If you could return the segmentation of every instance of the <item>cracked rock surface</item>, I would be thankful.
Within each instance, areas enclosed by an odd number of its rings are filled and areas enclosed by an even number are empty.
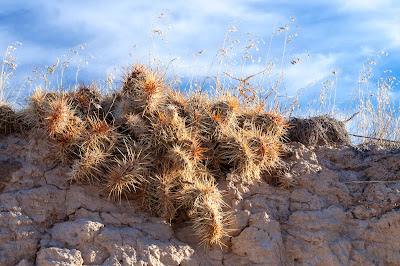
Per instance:
[[[199,246],[188,222],[167,223],[142,211],[134,201],[115,202],[108,200],[106,192],[98,185],[82,185],[67,182],[68,167],[54,166],[49,156],[45,138],[40,136],[15,134],[0,137],[0,265],[258,265],[398,265],[400,258],[400,154],[375,147],[361,150],[348,146],[322,147],[307,147],[298,143],[287,144],[288,155],[284,160],[287,176],[297,184],[288,189],[271,186],[265,180],[251,185],[245,184],[236,176],[228,175],[226,180],[219,180],[219,188],[225,191],[225,200],[232,210],[232,223],[229,228],[231,237],[224,239],[224,248]]]

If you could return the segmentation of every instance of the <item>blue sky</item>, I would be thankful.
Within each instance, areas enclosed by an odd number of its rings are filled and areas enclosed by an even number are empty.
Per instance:
[[[149,62],[149,52],[165,66],[173,59],[172,65],[176,74],[186,81],[192,77],[214,76],[217,71],[218,60],[212,64],[222,44],[227,33],[235,48],[228,51],[221,72],[227,72],[236,77],[244,77],[259,72],[264,64],[271,36],[287,24],[289,29],[273,36],[271,48],[268,59],[276,63],[271,79],[273,84],[278,78],[281,68],[283,49],[285,48],[284,86],[286,95],[295,95],[300,89],[308,100],[316,97],[318,91],[327,79],[334,80],[337,96],[345,99],[356,86],[363,62],[372,55],[383,55],[373,66],[376,78],[387,69],[392,69],[392,76],[398,76],[400,68],[397,63],[400,53],[400,5],[396,0],[387,0],[275,1],[240,0],[226,1],[212,0],[190,1],[107,1],[62,1],[36,0],[6,1],[2,0],[0,14],[0,51],[4,52],[9,44],[15,41],[23,43],[15,52],[19,62],[17,76],[24,77],[34,68],[54,65],[58,58],[62,61],[72,56],[76,62],[66,80],[74,80],[77,64],[83,66],[77,81],[104,79],[108,71],[116,76],[123,67],[138,60],[144,63]],[[245,47],[253,43],[258,45],[250,49],[252,58],[242,64]],[[292,41],[285,46],[285,38],[295,34]],[[78,56],[69,51],[68,57],[62,57],[71,49],[78,51]],[[331,75],[337,68],[341,69],[337,76]],[[381,50],[388,52],[387,56],[381,54]],[[291,64],[292,60],[298,61],[302,63]],[[85,49],[80,49],[77,45],[83,45]]]

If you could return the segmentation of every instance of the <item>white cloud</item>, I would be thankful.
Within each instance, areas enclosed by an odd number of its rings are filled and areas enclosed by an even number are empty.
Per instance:
[[[335,54],[315,54],[310,58],[305,54],[294,55],[295,58],[300,58],[303,60],[301,64],[296,64],[294,65],[290,64],[285,71],[285,80],[286,86],[291,92],[295,92],[299,89],[307,88],[319,82],[321,82],[331,74],[336,69],[339,55]]]
[[[381,49],[391,49],[400,48],[400,19],[396,18],[390,20],[383,18],[378,21],[371,22],[367,24],[371,30],[374,34],[375,38],[380,42],[382,46]]]
[[[344,10],[355,11],[372,10],[377,11],[377,9],[385,7],[389,7],[393,4],[393,0],[337,0],[337,4],[340,9]]]
[[[165,32],[165,27],[169,26],[169,40],[170,51],[166,47],[165,41],[166,35],[158,36],[154,34],[154,39],[157,43],[157,52],[154,46],[150,49],[166,62],[170,59],[169,55],[171,51],[173,59],[178,56],[183,57],[192,52],[197,52],[204,49],[208,51],[203,57],[205,62],[211,63],[214,55],[222,41],[230,23],[236,20],[243,20],[247,26],[241,29],[244,33],[249,31],[261,34],[265,26],[272,26],[283,18],[277,13],[249,8],[245,2],[239,1],[222,1],[216,0],[194,1],[189,5],[184,1],[169,2],[161,1],[154,1],[152,5],[130,1],[120,1],[118,5],[112,4],[108,1],[87,2],[75,1],[50,1],[39,0],[36,8],[40,8],[41,22],[60,31],[53,36],[67,34],[63,31],[80,33],[79,42],[87,42],[101,54],[104,62],[102,67],[122,65],[135,60],[129,57],[129,53],[133,51],[136,58],[143,59],[147,58],[149,53],[150,33],[153,22],[156,28]],[[161,12],[166,13],[168,20],[168,25],[156,18]],[[49,56],[55,54],[57,47],[49,47]],[[43,53],[33,53],[29,58],[34,57]],[[258,26],[249,29],[249,24]],[[133,45],[137,45],[137,50],[132,49]],[[164,12],[168,8],[170,12]],[[64,47],[68,44],[62,43]],[[74,42],[71,46],[78,44]]]
[[[189,4],[184,0],[172,1],[155,0],[151,3],[134,1],[120,1],[116,4],[103,0],[95,1],[56,1],[38,0],[33,2],[25,0],[24,4],[19,5],[11,4],[5,6],[0,13],[5,10],[10,11],[23,8],[36,9],[40,15],[40,23],[49,27],[52,31],[48,33],[56,41],[51,45],[37,40],[30,42],[28,34],[23,35],[28,41],[24,43],[20,57],[23,62],[40,65],[49,64],[66,52],[66,47],[71,47],[79,43],[57,43],[57,37],[71,32],[77,36],[77,40],[71,38],[73,42],[86,42],[91,44],[91,48],[84,51],[102,55],[91,61],[87,68],[92,73],[103,73],[116,67],[132,63],[137,59],[144,63],[148,62],[150,29],[155,22],[155,28],[164,31],[169,26],[168,42],[170,51],[166,44],[166,36],[153,35],[157,48],[150,48],[155,56],[162,59],[165,65],[173,58],[182,57],[175,62],[178,74],[190,76],[194,70],[197,75],[215,75],[215,64],[210,73],[208,71],[223,40],[229,25],[238,20],[243,22],[238,25],[238,34],[250,32],[261,36],[267,43],[273,27],[291,23],[290,16],[298,18],[291,27],[291,33],[296,31],[300,35],[291,45],[298,51],[309,50],[312,56],[309,60],[305,54],[294,55],[290,58],[302,57],[304,63],[293,65],[287,63],[285,73],[285,81],[287,89],[296,89],[308,86],[314,82],[320,82],[337,67],[350,66],[359,66],[360,57],[385,47],[396,49],[400,47],[400,22],[397,18],[398,9],[393,1],[385,0],[379,1],[363,0],[337,0],[329,4],[306,0],[300,3],[256,0],[250,1],[194,0]],[[9,42],[16,40],[12,34],[12,30],[3,25],[0,29],[0,53]],[[260,67],[255,65],[246,65],[243,77],[259,72]],[[163,11],[168,19],[168,25],[156,17]],[[240,76],[240,61],[234,69],[235,75]],[[332,29],[338,24],[343,25],[344,21],[348,23],[348,27]],[[283,44],[278,41],[272,45],[279,47]],[[294,29],[297,24],[302,26],[301,30]],[[205,54],[196,54],[202,50],[206,50]],[[195,68],[193,55],[197,56]],[[349,58],[344,58],[343,54],[348,54]],[[128,56],[133,51],[133,57]],[[134,44],[139,48],[133,49]]]

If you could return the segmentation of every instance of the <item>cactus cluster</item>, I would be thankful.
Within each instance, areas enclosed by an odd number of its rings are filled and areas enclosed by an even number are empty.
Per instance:
[[[135,197],[142,203],[143,208],[170,221],[184,213],[190,218],[196,233],[204,244],[222,244],[222,238],[227,235],[227,225],[229,221],[227,206],[217,185],[218,178],[222,178],[231,172],[240,176],[247,182],[254,182],[260,179],[263,172],[267,172],[279,165],[282,140],[285,136],[287,124],[279,114],[264,111],[259,105],[244,104],[240,99],[231,93],[216,95],[212,99],[202,94],[194,94],[186,96],[168,86],[160,72],[137,63],[125,69],[121,88],[108,95],[101,95],[95,84],[87,85],[82,84],[75,92],[46,92],[38,90],[31,96],[23,113],[22,123],[25,128],[34,128],[45,132],[51,140],[54,150],[55,160],[72,166],[68,177],[74,182],[100,182],[108,192],[110,198],[120,201],[124,198]]]

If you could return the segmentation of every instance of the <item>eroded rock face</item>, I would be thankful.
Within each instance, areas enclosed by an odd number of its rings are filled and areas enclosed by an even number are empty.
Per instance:
[[[0,170],[2,185],[0,196],[0,265],[207,265],[384,265],[397,264],[400,260],[400,213],[398,205],[400,201],[400,178],[398,154],[372,147],[369,151],[360,152],[348,146],[310,148],[298,143],[288,143],[288,150],[291,155],[284,159],[289,176],[298,184],[294,187],[287,189],[271,186],[265,181],[252,184],[244,184],[238,177],[230,175],[224,180],[219,180],[219,188],[226,191],[225,200],[232,208],[231,237],[224,240],[226,246],[205,248],[198,246],[189,223],[169,224],[157,217],[153,217],[141,211],[134,201],[111,202],[98,185],[79,185],[66,182],[67,167],[52,168],[43,139],[36,136],[11,135],[0,140],[0,166],[10,162],[10,168]]]
[[[284,251],[282,237],[279,223],[275,220],[271,220],[266,212],[260,212],[250,217],[249,226],[242,231],[239,236],[232,239],[232,252],[240,256],[248,258],[249,262],[256,264],[276,264],[278,261],[281,265],[284,261],[284,255],[282,252]]]
[[[64,248],[64,249],[52,247],[50,248],[43,248],[38,252],[36,262],[39,265],[47,266],[56,265],[61,265],[65,266],[70,265],[83,265],[83,260],[80,251],[75,249],[70,249]]]

